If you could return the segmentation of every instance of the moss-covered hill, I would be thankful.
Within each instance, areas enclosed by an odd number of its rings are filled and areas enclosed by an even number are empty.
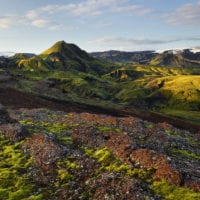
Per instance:
[[[199,93],[200,89],[199,80],[200,68],[198,65],[199,56],[190,52],[185,51],[180,54],[173,54],[173,52],[166,52],[157,55],[153,58],[152,65],[130,64],[114,64],[101,61],[96,59],[75,45],[60,41],[55,44],[50,48],[39,55],[35,56],[28,54],[18,54],[11,58],[1,60],[0,83],[0,87],[4,88],[8,87],[27,92],[47,98],[51,98],[58,101],[72,102],[103,107],[120,107],[138,108],[163,113],[167,115],[184,118],[195,123],[199,123],[199,116],[200,102]],[[169,66],[154,66],[158,64],[161,65],[171,65]],[[158,63],[153,63],[156,59]],[[195,60],[195,63],[191,60]]]
[[[20,54],[13,57],[0,59],[0,105],[0,123],[0,200],[61,200],[65,199],[100,200],[109,199],[158,200],[162,199],[173,200],[200,200],[200,156],[199,147],[200,143],[199,130],[200,117],[199,113],[200,105],[200,69],[197,65],[181,66],[160,66],[129,64],[113,64],[100,61],[93,58],[75,45],[60,41],[38,56],[24,54]]]
[[[16,55],[12,58],[15,60],[18,67],[28,71],[39,71],[37,70],[43,71],[54,70],[52,69],[59,70],[78,71],[90,73],[98,75],[101,75],[113,69],[114,65],[106,62],[99,61],[91,56],[87,53],[74,44],[70,44],[65,42],[66,41],[60,41],[56,43],[51,47],[40,54],[36,56],[34,56],[30,58],[17,56]]]

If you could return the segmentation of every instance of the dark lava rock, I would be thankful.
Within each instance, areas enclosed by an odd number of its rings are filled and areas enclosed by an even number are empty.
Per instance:
[[[74,129],[71,136],[72,136],[73,141],[76,145],[80,145],[80,146],[84,144],[86,146],[91,148],[95,148],[98,147],[107,141],[107,134],[101,133],[97,128],[90,126],[86,127],[80,126]]]
[[[0,104],[0,134],[5,136],[7,138],[13,142],[19,141],[25,138],[28,134],[27,130],[20,124],[15,120],[11,118],[10,117],[5,107]]]
[[[0,125],[0,134],[4,135],[4,136],[10,140],[10,141],[15,142],[22,140],[30,134],[28,132],[21,124],[17,123],[10,123],[6,124]]]
[[[0,125],[3,124],[15,122],[15,120],[11,119],[5,107],[1,104],[0,105]]]
[[[98,200],[129,200],[157,200],[161,199],[160,197],[153,194],[152,194],[150,189],[148,185],[144,182],[133,178],[129,178],[125,177],[120,174],[112,172],[106,172],[108,173],[103,173],[96,179],[90,181],[87,183],[91,185],[89,186],[95,191],[94,194],[93,199]]]

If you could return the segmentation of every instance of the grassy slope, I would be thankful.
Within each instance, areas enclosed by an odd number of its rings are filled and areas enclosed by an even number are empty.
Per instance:
[[[15,70],[16,74],[21,74],[29,79],[18,79],[19,83],[14,83],[14,87],[27,91],[41,94],[59,99],[85,103],[96,105],[106,106],[110,105],[114,106],[113,102],[128,105],[135,105],[145,109],[149,108],[166,114],[180,117],[181,115],[199,120],[198,114],[195,113],[199,111],[200,105],[200,76],[196,75],[200,73],[199,68],[184,68],[164,67],[137,65],[127,64],[116,67],[116,70],[111,71],[111,68],[107,67],[106,71],[110,69],[110,73],[105,74],[102,76],[96,75],[89,72],[81,72],[76,70],[53,69],[47,69],[49,66],[40,57],[39,62],[35,62],[36,57],[23,61],[25,64],[25,68]],[[60,52],[61,45],[58,43],[48,50],[42,53],[41,55],[47,55],[53,52]],[[49,79],[53,80],[53,87],[49,87],[41,81],[43,79]],[[32,68],[32,64],[37,67],[37,70]],[[13,87],[13,83],[9,83],[9,86]],[[64,48],[69,47],[65,43]],[[84,51],[83,53],[82,57],[86,56]],[[45,65],[40,65],[41,61]],[[78,50],[75,45],[75,50]],[[37,83],[38,80],[42,82]]]
[[[120,89],[117,87],[117,83],[107,80],[101,78],[92,74],[75,71],[60,71],[56,70],[44,71],[24,71],[20,71],[21,77],[16,80],[17,81],[12,81],[8,83],[0,83],[1,87],[12,87],[16,89],[20,89],[20,90],[53,98],[60,100],[69,101],[91,105],[98,105],[102,107],[115,107],[115,104],[111,102],[114,97],[114,93],[115,93]],[[19,74],[19,69],[14,73]],[[14,72],[12,69],[12,74]]]
[[[121,89],[116,95],[116,97],[119,101],[129,105],[141,105],[141,108],[144,104],[153,109],[155,109],[166,114],[186,118],[195,119],[199,120],[199,116],[198,114],[200,107],[200,76],[196,75],[191,75],[200,70],[195,68],[189,69],[168,67],[164,67],[144,66],[139,65],[137,66],[129,65],[129,66],[121,68],[121,76],[117,76],[111,78],[112,80],[116,79],[119,83]],[[140,74],[137,78],[129,76],[132,72]],[[119,78],[121,77],[126,77],[126,79]]]

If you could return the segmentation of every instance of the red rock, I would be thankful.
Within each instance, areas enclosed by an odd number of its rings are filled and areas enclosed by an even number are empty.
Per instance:
[[[122,134],[113,133],[109,133],[108,135],[108,139],[105,145],[113,154],[123,162],[130,163],[129,160],[129,156],[132,150],[133,144],[133,140],[130,136]]]
[[[46,135],[38,133],[33,135],[24,142],[23,147],[24,151],[29,153],[34,159],[34,161],[37,167],[40,167],[43,171],[47,172],[52,168],[54,163],[59,159],[61,158],[63,152],[61,147],[56,143],[53,141]]]
[[[157,169],[153,175],[153,179],[157,181],[157,180],[161,180],[164,179],[168,182],[172,184],[179,185],[181,184],[182,178],[181,174],[175,169],[174,169],[168,165],[166,164],[167,165],[162,165]]]
[[[131,154],[130,157],[132,161],[133,162],[138,164],[142,167],[146,169],[154,169],[156,170],[153,176],[154,180],[160,180],[164,179],[168,181],[168,182],[176,185],[180,185],[182,178],[181,174],[175,169],[172,168],[169,164],[167,158],[167,156],[160,154],[152,150],[144,149],[138,149]]]
[[[190,189],[191,189],[196,192],[200,192],[200,183],[198,183],[195,181],[189,180],[185,182],[184,186],[189,188]]]

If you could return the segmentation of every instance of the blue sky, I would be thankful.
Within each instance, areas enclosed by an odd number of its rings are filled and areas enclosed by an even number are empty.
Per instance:
[[[89,51],[100,51],[113,49],[130,51],[141,50],[156,50],[180,48],[196,47],[200,46],[200,0],[107,0],[45,0],[0,0],[0,51],[27,52],[39,53],[48,48],[57,41],[62,40],[71,43],[75,43],[83,49]]]

